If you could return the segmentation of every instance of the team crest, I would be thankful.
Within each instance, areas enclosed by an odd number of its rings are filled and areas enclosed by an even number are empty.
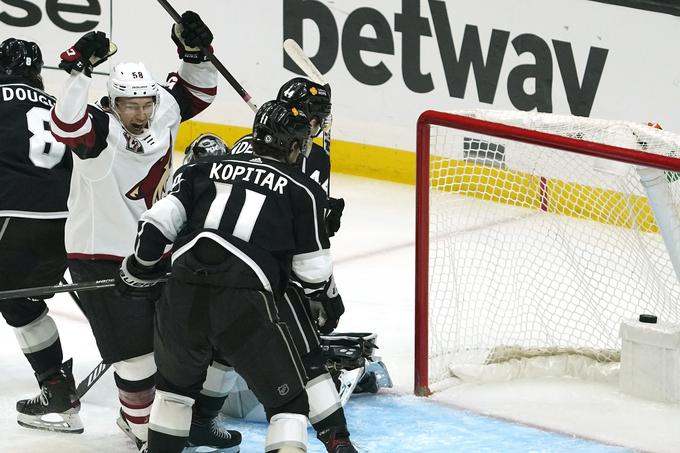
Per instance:
[[[154,203],[163,197],[170,174],[172,150],[172,145],[170,145],[165,155],[153,164],[146,176],[131,189],[126,193],[126,197],[132,200],[144,200],[147,208],[151,208]]]
[[[278,393],[282,396],[284,396],[288,394],[290,390],[289,386],[287,384],[283,384],[277,388]]]
[[[126,140],[126,149],[133,152],[138,153],[143,153],[144,151],[143,147],[140,141],[134,137],[130,135],[127,131],[123,131],[123,134]]]

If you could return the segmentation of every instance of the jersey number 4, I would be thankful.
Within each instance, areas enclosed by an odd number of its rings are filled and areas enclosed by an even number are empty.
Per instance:
[[[35,166],[43,168],[50,169],[60,163],[66,150],[65,145],[57,141],[52,135],[49,129],[49,110],[42,107],[33,107],[26,113],[27,127],[31,135],[29,142],[29,158]]]

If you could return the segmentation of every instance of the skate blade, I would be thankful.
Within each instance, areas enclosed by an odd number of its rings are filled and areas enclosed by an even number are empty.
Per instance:
[[[77,413],[52,413],[41,416],[34,416],[18,413],[17,416],[17,421],[19,425],[28,428],[36,429],[55,432],[78,434],[85,432],[81,419]]]
[[[119,416],[116,421],[117,425],[123,432],[127,436],[138,446],[141,441],[132,432],[129,426],[123,418]]]
[[[226,448],[217,448],[206,446],[189,446],[184,448],[183,453],[240,453],[240,445]]]

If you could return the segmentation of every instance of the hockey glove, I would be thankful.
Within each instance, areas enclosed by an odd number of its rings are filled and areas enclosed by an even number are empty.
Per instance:
[[[164,284],[163,280],[170,269],[170,264],[169,259],[163,259],[152,266],[145,266],[140,263],[133,254],[124,259],[115,282],[116,291],[122,296],[130,299],[139,300],[157,300],[160,296],[162,292]]]
[[[336,198],[329,198],[329,205],[328,210],[325,217],[325,222],[328,234],[329,237],[333,237],[335,233],[339,230],[341,223],[341,219],[342,215],[345,205],[344,199],[342,198],[334,199]]]
[[[313,315],[315,316],[320,333],[326,335],[332,332],[337,326],[341,317],[345,310],[342,300],[332,276],[329,283],[322,293],[317,295],[312,299],[310,299],[310,304]]]
[[[82,72],[87,76],[91,76],[92,69],[105,61],[112,55],[116,53],[117,48],[103,32],[96,32],[92,31],[83,36],[70,48],[60,54],[61,61],[59,67],[70,73],[73,71]]]
[[[207,60],[206,56],[201,52],[200,47],[204,48],[212,52],[211,44],[213,40],[213,34],[197,13],[191,11],[187,11],[181,15],[181,22],[172,26],[171,37],[177,46],[179,57],[189,63],[199,63]]]

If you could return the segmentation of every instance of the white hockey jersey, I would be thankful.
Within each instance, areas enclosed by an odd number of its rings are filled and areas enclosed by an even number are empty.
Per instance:
[[[183,62],[177,74],[170,74],[167,86],[160,90],[160,98],[148,129],[140,135],[132,135],[125,130],[114,114],[98,105],[87,105],[87,98],[91,79],[81,73],[74,73],[68,80],[61,98],[52,110],[50,126],[55,138],[73,149],[73,172],[68,203],[69,214],[66,222],[65,239],[66,249],[69,259],[121,260],[132,253],[139,220],[142,214],[164,195],[171,172],[173,148],[180,122],[191,118],[208,106],[216,94],[217,72],[211,63],[190,64]]]

